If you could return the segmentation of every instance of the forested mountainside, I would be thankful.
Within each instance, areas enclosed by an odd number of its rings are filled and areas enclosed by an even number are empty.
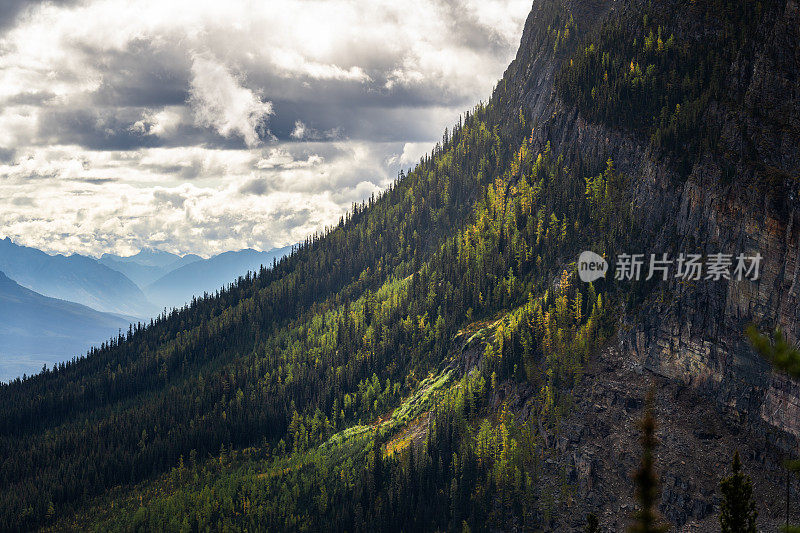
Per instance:
[[[314,236],[272,267],[110,340],[86,357],[0,389],[0,529],[181,530],[221,529],[318,530],[560,530],[582,526],[589,511],[609,530],[623,529],[633,509],[630,474],[637,462],[636,427],[646,390],[654,383],[661,445],[655,458],[663,480],[659,510],[675,526],[717,529],[718,485],[736,448],[754,482],[762,527],[781,521],[781,460],[800,434],[798,386],[770,369],[747,345],[741,332],[747,323],[782,327],[793,342],[798,337],[798,239],[797,214],[800,9],[794,0],[737,3],[709,0],[659,2],[536,0],[526,25],[519,52],[488,102],[465,114],[428,156],[381,195],[357,206],[326,234]],[[582,249],[599,253],[758,252],[765,256],[761,278],[712,282],[578,280],[574,263]]]

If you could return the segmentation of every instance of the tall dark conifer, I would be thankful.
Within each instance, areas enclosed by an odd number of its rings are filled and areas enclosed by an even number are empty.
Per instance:
[[[655,434],[656,428],[656,422],[654,414],[654,389],[651,388],[646,399],[645,413],[639,425],[641,430],[640,441],[642,448],[642,453],[640,465],[633,475],[636,488],[635,495],[639,508],[634,515],[634,520],[629,529],[629,533],[659,533],[667,531],[668,526],[662,523],[661,518],[656,508],[656,504],[659,494],[659,480],[655,468],[655,450],[658,444]]]
[[[595,514],[589,513],[587,516],[587,523],[585,529],[585,533],[600,533],[599,523],[598,519]]]
[[[741,463],[738,451],[734,455],[732,466],[732,474],[720,482],[720,489],[723,498],[721,503],[720,522],[722,533],[755,533],[757,513],[752,496],[752,480],[741,469]]]

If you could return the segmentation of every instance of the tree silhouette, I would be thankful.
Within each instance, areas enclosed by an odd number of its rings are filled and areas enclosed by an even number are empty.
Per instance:
[[[599,523],[598,519],[595,514],[589,513],[587,516],[587,523],[585,529],[585,533],[600,533]]]
[[[629,529],[629,533],[659,533],[667,531],[668,526],[662,523],[658,512],[655,507],[659,494],[659,482],[654,464],[655,460],[654,453],[658,443],[655,433],[656,427],[656,422],[654,414],[654,390],[651,388],[647,396],[644,415],[639,424],[641,432],[640,441],[642,448],[642,455],[639,468],[635,472],[633,478],[636,486],[635,496],[640,508],[634,514],[634,521]]]
[[[741,471],[741,463],[738,451],[734,454],[732,466],[732,474],[720,482],[720,489],[723,497],[720,514],[721,533],[755,533],[757,513],[752,497],[752,480]]]

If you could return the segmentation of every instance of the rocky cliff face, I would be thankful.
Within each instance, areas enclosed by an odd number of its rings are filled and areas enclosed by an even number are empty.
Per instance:
[[[569,161],[578,155],[597,164],[611,157],[630,180],[637,221],[648,249],[628,253],[662,252],[760,254],[764,257],[759,280],[685,283],[674,279],[659,286],[642,305],[625,311],[617,343],[597,358],[582,390],[576,393],[578,407],[562,443],[564,461],[580,490],[574,505],[583,512],[599,511],[605,525],[619,531],[632,504],[625,488],[637,454],[635,424],[648,383],[657,383],[663,445],[660,456],[664,477],[662,512],[682,529],[716,530],[716,484],[736,447],[752,470],[762,502],[762,527],[782,517],[781,461],[786,451],[795,450],[800,432],[800,386],[777,374],[749,348],[742,331],[752,321],[767,329],[779,325],[794,342],[800,338],[800,203],[797,192],[800,173],[800,8],[796,0],[789,0],[769,18],[749,56],[735,57],[726,75],[726,87],[741,105],[710,101],[700,120],[715,124],[720,132],[717,151],[699,155],[688,173],[677,171],[668,158],[653,151],[646,136],[588,121],[574,106],[567,105],[553,86],[560,65],[597,30],[603,19],[632,8],[635,1],[536,1],[527,23],[517,58],[506,73],[506,84],[513,80],[518,96],[505,100],[510,112],[521,105],[531,114],[535,150],[549,144]],[[553,13],[572,15],[577,30],[568,47],[553,46]],[[581,513],[568,513],[553,524],[579,526]],[[676,21],[686,33],[703,21]],[[734,178],[726,180],[723,169],[735,162]]]

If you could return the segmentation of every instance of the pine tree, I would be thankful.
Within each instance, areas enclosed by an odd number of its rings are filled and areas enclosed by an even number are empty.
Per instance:
[[[769,360],[774,366],[783,371],[795,379],[800,379],[800,351],[795,347],[785,338],[780,330],[775,331],[771,340],[767,335],[763,335],[752,325],[748,327],[746,332],[755,350],[763,357]]]
[[[741,471],[741,463],[738,451],[734,454],[732,466],[732,474],[720,482],[720,490],[723,497],[720,514],[721,533],[755,533],[757,513],[752,496],[752,480]]]
[[[656,423],[653,411],[654,399],[654,392],[651,388],[647,397],[644,417],[640,421],[642,453],[640,465],[633,477],[636,487],[635,496],[640,508],[634,515],[634,521],[629,529],[629,533],[659,533],[667,531],[668,526],[662,523],[655,506],[659,493],[659,481],[654,466],[654,452],[658,442],[655,435]]]
[[[586,518],[587,522],[585,529],[585,533],[599,533],[600,531],[598,518],[593,513],[589,513]]]

